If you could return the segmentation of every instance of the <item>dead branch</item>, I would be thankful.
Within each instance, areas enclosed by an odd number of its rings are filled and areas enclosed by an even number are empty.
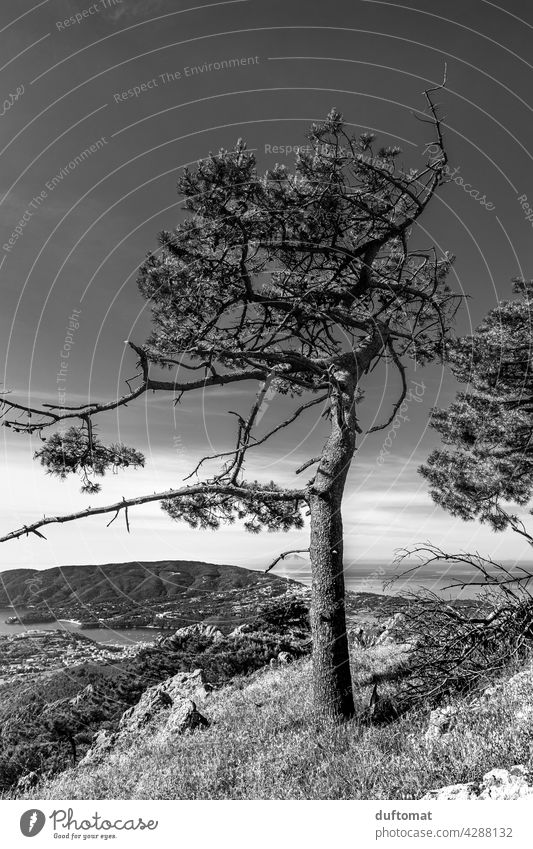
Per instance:
[[[308,553],[310,549],[306,548],[307,549],[299,549],[286,551],[281,554],[265,569],[265,573],[269,572],[276,566],[279,561],[286,559],[284,558],[292,554],[304,553]]]
[[[406,370],[399,358],[394,348],[393,342],[389,338],[387,345],[391,356],[400,374],[402,383],[402,387],[400,395],[393,407],[392,411],[388,419],[384,423],[371,427],[368,432],[369,434],[386,428],[390,426],[401,407],[407,395],[407,389]]]

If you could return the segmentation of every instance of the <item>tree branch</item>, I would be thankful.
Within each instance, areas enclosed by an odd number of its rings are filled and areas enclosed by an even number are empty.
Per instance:
[[[0,538],[1,543],[33,533],[38,533],[38,529],[50,524],[61,524],[98,515],[114,512],[117,517],[121,510],[126,510],[130,507],[158,501],[179,499],[202,494],[217,494],[229,496],[242,501],[262,500],[266,502],[279,501],[293,501],[306,500],[306,490],[275,490],[256,488],[255,489],[233,485],[207,484],[200,484],[196,486],[184,487],[177,490],[172,489],[158,493],[122,500],[113,504],[83,510],[74,513],[50,517],[45,517],[31,524],[11,532]]]
[[[285,420],[277,425],[260,439],[243,443],[241,439],[239,444],[234,449],[207,456],[202,458],[190,474],[185,477],[185,481],[189,479],[195,474],[205,462],[226,457],[232,456],[239,453],[245,453],[249,450],[254,449],[265,443],[269,439],[278,432],[291,424],[306,410],[326,400],[329,396],[326,393],[302,405],[290,416]],[[306,467],[307,463],[304,467],[296,470],[296,475]]]
[[[304,553],[308,553],[310,549],[306,548],[307,549],[302,549],[290,550],[282,553],[265,569],[265,573],[269,572],[276,566],[278,562],[284,559],[291,554]]]
[[[26,433],[33,433],[70,419],[81,419],[87,423],[88,418],[101,413],[114,410],[129,403],[149,391],[163,391],[179,393],[201,389],[212,386],[221,386],[231,383],[249,380],[264,380],[267,374],[267,369],[256,368],[223,374],[216,373],[194,381],[185,382],[157,380],[150,378],[149,373],[148,355],[144,349],[129,340],[128,344],[138,355],[142,373],[142,381],[138,388],[117,399],[107,402],[95,402],[71,408],[59,408],[46,405],[47,409],[40,409],[28,406],[9,400],[4,392],[0,397],[0,406],[19,411],[31,418],[35,415],[47,418],[47,421],[36,421],[20,422],[16,420],[5,420],[4,425]],[[63,409],[69,412],[53,412],[54,409]]]
[[[372,433],[387,428],[393,421],[405,399],[407,394],[407,383],[406,379],[405,368],[401,362],[395,350],[390,338],[387,342],[387,346],[391,354],[391,356],[401,376],[402,384],[402,389],[399,397],[394,406],[391,414],[389,417],[383,424],[374,426],[367,433]]]

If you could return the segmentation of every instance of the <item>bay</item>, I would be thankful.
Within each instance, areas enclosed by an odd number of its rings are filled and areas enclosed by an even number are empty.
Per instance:
[[[0,635],[15,635],[33,630],[46,631],[53,631],[59,629],[72,632],[77,632],[86,636],[98,643],[120,645],[128,645],[141,642],[152,642],[161,634],[165,632],[155,628],[145,628],[117,630],[108,628],[86,629],[81,629],[77,623],[64,620],[46,623],[24,624],[7,624],[6,620],[16,614],[13,608],[0,608]],[[22,615],[26,610],[21,608],[17,610],[18,615]]]

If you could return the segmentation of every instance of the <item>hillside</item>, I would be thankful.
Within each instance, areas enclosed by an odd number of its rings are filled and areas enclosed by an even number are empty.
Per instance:
[[[457,614],[446,602],[440,611],[431,599],[417,609],[412,599],[349,593],[347,599],[348,629],[357,716],[341,728],[317,723],[312,707],[308,589],[278,578],[272,584],[260,576],[254,583],[203,597],[211,612],[221,608],[242,620],[231,630],[226,619],[222,629],[203,619],[160,636],[153,642],[124,647],[101,646],[79,633],[29,631],[0,639],[0,792],[6,798],[143,798],[269,799],[324,798],[402,799],[442,793],[444,798],[485,798],[492,793],[533,794],[529,701],[533,698],[531,655],[520,630],[519,652],[513,641],[513,616],[524,609],[519,604],[498,627],[492,646],[485,626],[480,652],[467,651],[467,666],[447,651],[452,642],[443,634],[439,612],[457,628]],[[478,630],[478,618],[469,615],[480,608],[461,608],[464,634],[460,647]],[[433,672],[441,677],[443,644],[446,648],[448,666],[449,689],[437,692]],[[163,603],[182,607],[183,597]],[[241,606],[243,594],[249,594],[249,607]]]
[[[442,660],[439,640],[436,659],[424,654],[443,625],[433,599],[417,607],[413,598],[348,592],[346,607],[356,701],[356,718],[342,728],[318,730],[312,710],[310,667],[309,589],[296,582],[236,567],[180,561],[85,566],[71,566],[46,570],[14,570],[3,575],[3,589],[9,599],[32,606],[32,614],[42,610],[71,615],[99,617],[108,625],[148,618],[165,630],[154,642],[119,647],[98,644],[80,632],[30,630],[0,637],[0,794],[18,799],[34,792],[41,798],[414,798],[454,782],[462,787],[449,792],[481,794],[492,791],[483,776],[495,767],[519,767],[509,779],[527,791],[526,773],[531,763],[531,747],[517,705],[533,695],[533,673],[520,680],[517,693],[500,694],[478,711],[466,697],[493,680],[495,671],[516,651],[493,655],[488,669],[484,655],[467,653],[477,679],[458,678],[450,691],[425,698],[429,682],[419,673],[428,657],[438,673]],[[462,611],[465,634],[475,633],[480,601],[444,605],[440,613],[456,625],[456,611]],[[379,706],[371,709],[369,701],[375,685],[379,691]],[[470,748],[465,761],[464,740]]]
[[[52,607],[88,602],[92,603],[120,601],[125,597],[134,602],[143,602],[147,599],[168,600],[193,595],[209,594],[259,585],[283,586],[286,582],[277,576],[234,566],[192,561],[172,560],[174,561],[132,562],[97,565],[69,565],[41,570],[28,568],[9,570],[0,574],[0,606],[24,606],[42,603]]]
[[[138,702],[146,690],[179,673],[189,673],[200,665],[214,687],[220,687],[236,677],[251,673],[284,652],[295,658],[306,654],[310,647],[307,606],[296,596],[270,602],[256,615],[227,635],[212,625],[198,624],[189,625],[154,642],[125,647],[104,647],[83,636],[61,632],[42,632],[34,631],[0,640],[0,729],[0,790],[7,791],[23,776],[34,772],[40,776],[61,771],[87,751],[95,732],[115,729],[124,711]]]
[[[119,734],[113,745],[43,784],[22,798],[61,799],[417,799],[429,794],[429,798],[514,798],[533,795],[531,772],[533,761],[530,726],[533,695],[533,668],[530,663],[518,675],[511,670],[477,699],[455,699],[445,713],[451,720],[443,727],[428,707],[386,726],[372,726],[356,721],[334,730],[326,726],[318,731],[313,718],[309,661],[303,660],[283,668],[258,671],[244,683],[198,696],[197,705],[211,725],[185,734],[176,734],[171,722],[172,708],[164,707],[141,731]],[[378,647],[354,651],[353,666],[358,684],[357,708],[365,709],[375,675],[393,674],[401,666],[402,646],[393,649]]]
[[[32,625],[55,618],[77,620],[85,627],[133,628],[147,626],[170,629],[202,621],[230,630],[273,599],[300,592],[306,593],[302,584],[273,575],[236,566],[177,560],[173,561],[139,562],[99,565],[72,565],[41,570],[29,569],[11,570],[0,574],[0,606],[12,605],[17,608],[30,608],[20,616],[22,623]]]

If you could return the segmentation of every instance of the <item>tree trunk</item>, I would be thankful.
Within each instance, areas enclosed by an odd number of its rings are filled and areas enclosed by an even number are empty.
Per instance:
[[[345,614],[345,592],[343,568],[343,530],[341,510],[345,482],[355,448],[356,423],[354,398],[355,392],[355,378],[347,371],[339,371],[335,376],[337,386],[332,402],[332,424],[330,436],[325,444],[315,479],[310,489],[309,498],[311,521],[310,556],[312,569],[312,598],[311,619],[313,643],[313,675],[314,705],[317,718],[342,721],[353,716],[354,707]]]

